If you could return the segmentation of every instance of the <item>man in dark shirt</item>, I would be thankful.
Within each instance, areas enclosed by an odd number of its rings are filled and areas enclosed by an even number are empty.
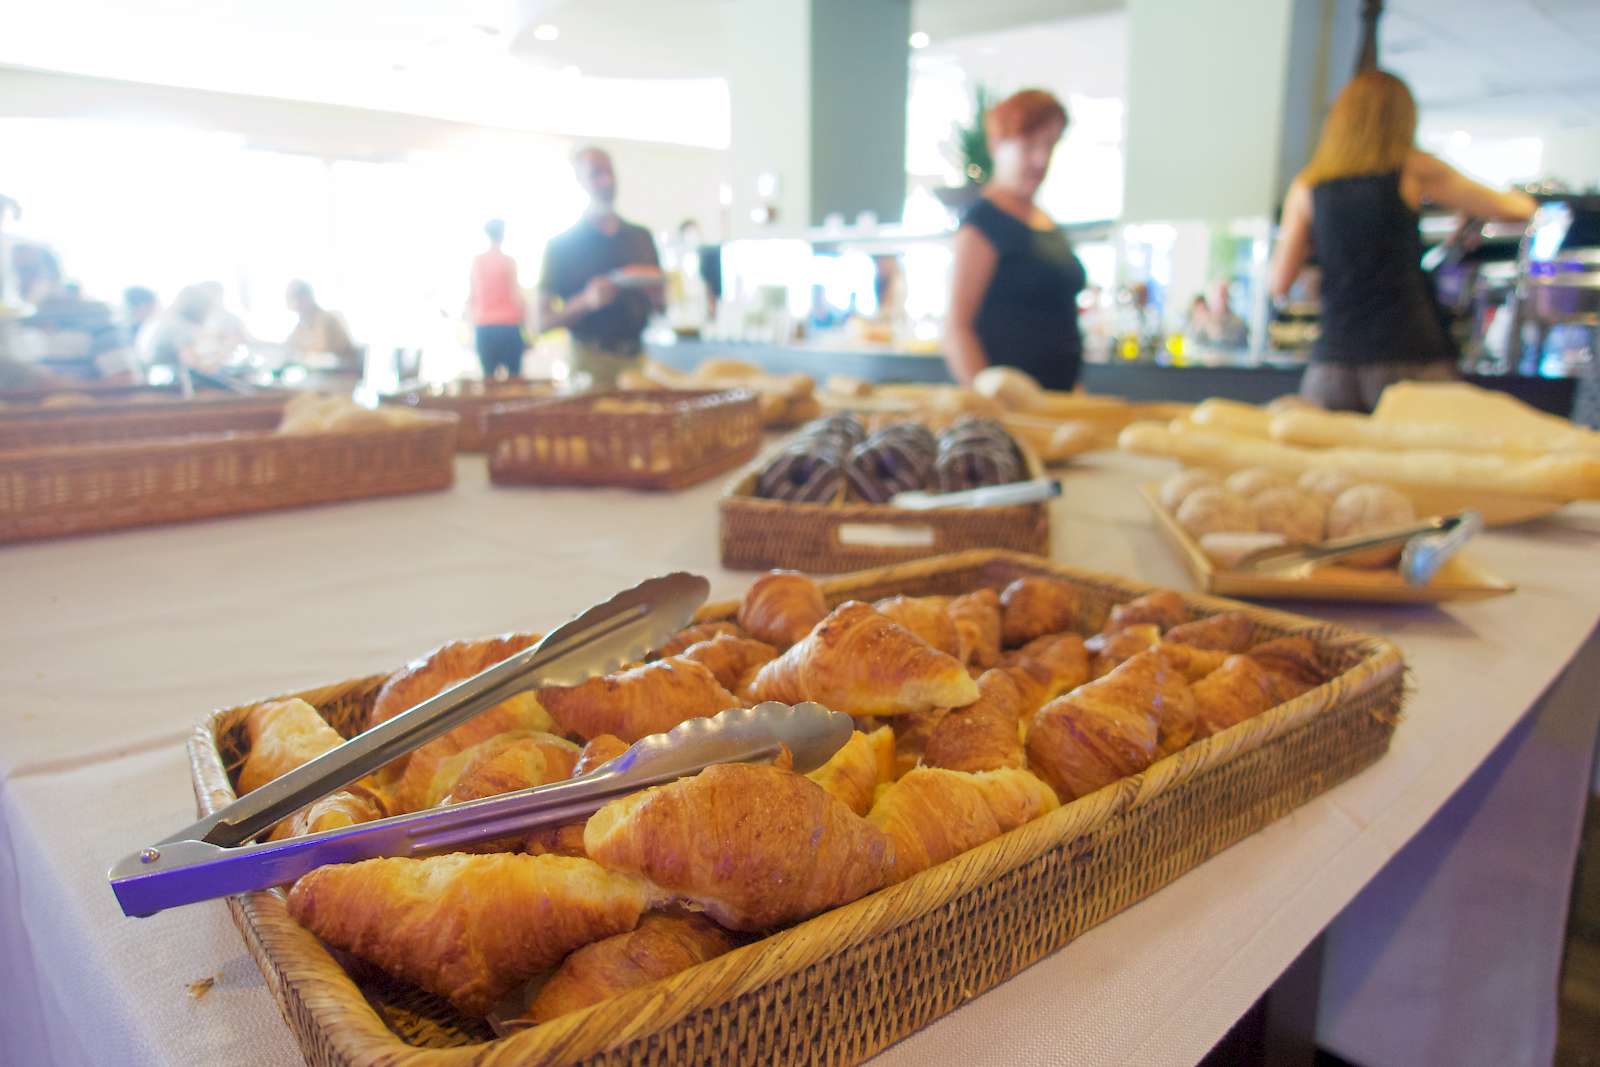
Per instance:
[[[590,198],[582,219],[547,245],[539,285],[539,330],[568,329],[572,340],[571,370],[589,375],[596,387],[613,385],[619,373],[641,363],[641,336],[651,312],[662,304],[662,275],[653,239],[645,228],[625,221],[615,212],[616,181],[610,155],[596,147],[586,147],[573,156],[576,178]]]

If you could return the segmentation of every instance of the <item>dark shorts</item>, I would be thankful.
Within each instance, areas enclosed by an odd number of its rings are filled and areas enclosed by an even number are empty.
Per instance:
[[[520,376],[525,345],[521,327],[517,325],[477,325],[475,329],[476,350],[482,366],[485,379],[494,378],[497,368],[504,367],[510,377]]]
[[[1330,411],[1351,411],[1369,413],[1374,409],[1382,392],[1388,385],[1403,381],[1444,382],[1459,379],[1459,372],[1451,360],[1427,362],[1380,362],[1360,364],[1344,364],[1329,362],[1312,362],[1303,375],[1300,390],[1301,396]]]

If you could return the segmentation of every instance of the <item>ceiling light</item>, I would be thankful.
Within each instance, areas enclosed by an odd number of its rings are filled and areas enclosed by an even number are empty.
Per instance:
[[[912,49],[921,49],[927,47],[930,42],[930,37],[926,32],[920,31],[916,31],[911,34],[908,41],[909,45]]]
[[[558,39],[560,32],[558,27],[552,24],[538,24],[532,33],[536,40],[549,42]]]

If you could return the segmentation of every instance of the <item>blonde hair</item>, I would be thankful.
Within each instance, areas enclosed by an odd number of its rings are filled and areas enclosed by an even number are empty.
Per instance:
[[[1355,76],[1340,93],[1329,112],[1314,153],[1298,178],[1307,187],[1335,179],[1382,173],[1399,169],[1414,148],[1417,114],[1414,98],[1404,82],[1392,74],[1378,70],[1365,70]]]

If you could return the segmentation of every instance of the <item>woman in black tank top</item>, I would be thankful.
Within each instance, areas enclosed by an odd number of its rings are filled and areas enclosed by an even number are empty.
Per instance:
[[[1440,322],[1427,278],[1422,271],[1418,208],[1425,201],[1478,218],[1526,220],[1536,205],[1523,193],[1500,193],[1464,177],[1446,164],[1414,148],[1417,109],[1406,85],[1391,74],[1373,70],[1357,74],[1334,103],[1311,161],[1289,187],[1269,281],[1274,296],[1283,299],[1313,249],[1322,272],[1322,327],[1301,386],[1301,394],[1329,409],[1371,411],[1385,386],[1399,380],[1448,380],[1456,375],[1454,350]]]
[[[994,155],[994,173],[981,198],[965,215],[953,243],[952,295],[946,321],[945,356],[953,376],[964,384],[989,365],[1009,365],[1027,372],[1047,389],[1071,390],[1078,380],[1082,346],[1076,299],[1086,282],[1085,271],[1062,231],[1033,201],[1067,121],[1065,110],[1053,96],[1040,90],[1024,90],[993,106],[986,116],[986,129]]]

